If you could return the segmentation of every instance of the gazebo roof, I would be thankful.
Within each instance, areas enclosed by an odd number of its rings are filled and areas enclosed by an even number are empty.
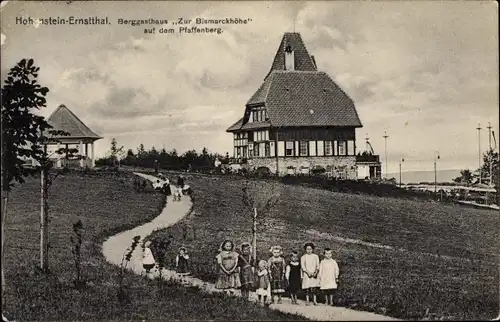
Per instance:
[[[69,109],[65,105],[61,104],[49,117],[46,121],[54,128],[52,129],[57,130],[64,131],[70,134],[66,136],[56,136],[51,138],[58,139],[90,139],[95,140],[102,139],[102,137],[95,133],[88,127]]]

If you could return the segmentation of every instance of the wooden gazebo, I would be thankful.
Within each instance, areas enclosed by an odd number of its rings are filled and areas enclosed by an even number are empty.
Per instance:
[[[68,155],[58,156],[56,160],[56,167],[62,167],[66,166],[73,167],[94,167],[95,165],[94,142],[102,138],[88,127],[69,109],[65,105],[61,104],[49,117],[47,121],[52,126],[54,130],[61,130],[70,134],[66,136],[54,136],[50,137],[47,150],[51,150],[49,146],[59,149],[62,147],[69,148],[75,147],[79,150],[78,154],[85,157],[79,160],[71,160]],[[89,155],[89,144],[90,146],[90,158]]]

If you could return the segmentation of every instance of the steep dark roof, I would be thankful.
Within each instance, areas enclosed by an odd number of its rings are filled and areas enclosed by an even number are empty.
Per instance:
[[[266,108],[270,126],[276,127],[293,126],[316,126],[363,127],[360,120],[353,101],[326,73],[317,70],[315,59],[309,55],[300,35],[296,33],[285,33],[275,56],[271,69],[260,87],[251,97],[247,103],[247,108],[252,105],[264,105]],[[294,70],[285,70],[285,50],[289,45],[294,52],[295,66]],[[251,123],[243,124],[243,118],[228,129],[227,132],[254,127]]]
[[[273,71],[266,82],[270,82],[269,88],[264,101],[271,124],[276,127],[285,126],[336,126],[361,127],[362,125],[353,102],[343,90],[324,72]]]
[[[269,121],[265,121],[261,122],[251,122],[247,123],[240,128],[243,130],[256,129],[269,128],[271,124],[270,123]]]
[[[90,129],[70,110],[64,105],[60,105],[49,117],[46,121],[52,126],[54,130],[60,130],[66,132],[70,134],[69,136],[62,136],[57,138],[80,138],[97,139],[101,139],[102,137],[95,133]]]
[[[318,71],[312,58],[309,54],[299,33],[288,33],[288,32],[284,34],[281,42],[273,61],[270,72],[275,71],[280,71],[285,70],[285,50],[287,46],[290,46],[294,53],[295,70],[300,71]]]

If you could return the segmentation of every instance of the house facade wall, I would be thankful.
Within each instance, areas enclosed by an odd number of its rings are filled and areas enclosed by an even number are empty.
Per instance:
[[[260,167],[266,167],[270,169],[271,173],[276,174],[277,170],[279,175],[294,174],[308,174],[311,169],[316,166],[320,166],[328,170],[331,168],[331,172],[333,176],[346,179],[357,179],[356,156],[329,156],[327,157],[279,157],[253,158],[248,160],[248,166],[250,170],[254,170]]]

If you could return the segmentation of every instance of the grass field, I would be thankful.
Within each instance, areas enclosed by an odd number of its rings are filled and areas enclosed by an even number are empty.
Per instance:
[[[15,188],[10,197],[6,230],[6,292],[2,300],[2,313],[10,319],[21,320],[153,320],[221,320],[244,319],[275,320],[300,320],[298,316],[284,314],[241,301],[237,299],[205,294],[194,289],[167,282],[160,288],[157,283],[127,272],[125,279],[131,303],[124,305],[117,300],[118,283],[118,268],[106,262],[101,252],[101,246],[106,236],[134,227],[150,220],[158,215],[164,197],[149,190],[143,193],[137,193],[132,189],[131,174],[122,174],[118,177],[108,176],[80,176],[76,174],[57,177],[50,191],[49,199],[50,213],[50,274],[41,274],[36,268],[38,264],[40,189],[39,179],[29,179],[26,183]],[[75,275],[71,250],[70,237],[73,223],[81,219],[85,228],[83,248],[83,273],[88,285],[79,291],[72,286]],[[130,245],[123,245],[124,251]]]
[[[499,281],[498,266],[500,219],[498,212],[434,203],[335,193],[323,190],[294,186],[277,185],[275,191],[280,192],[280,200],[268,215],[259,221],[258,254],[260,258],[268,258],[268,248],[276,243],[283,246],[287,253],[300,249],[307,240],[317,244],[319,253],[325,247],[334,248],[341,270],[341,276],[337,299],[339,305],[386,314],[395,317],[409,319],[489,319],[497,316],[499,308]],[[173,261],[175,250],[182,244],[187,246],[191,254],[194,274],[208,280],[215,281],[215,266],[213,260],[220,243],[226,236],[238,243],[251,240],[251,212],[242,202],[242,179],[191,175],[186,182],[194,188],[194,211],[181,222],[169,229],[155,233],[153,238],[162,238],[171,233],[178,242],[171,249],[170,257]],[[397,250],[386,249],[351,243],[339,242],[339,237],[353,239],[390,246]],[[271,184],[267,181],[257,192],[267,193]]]

